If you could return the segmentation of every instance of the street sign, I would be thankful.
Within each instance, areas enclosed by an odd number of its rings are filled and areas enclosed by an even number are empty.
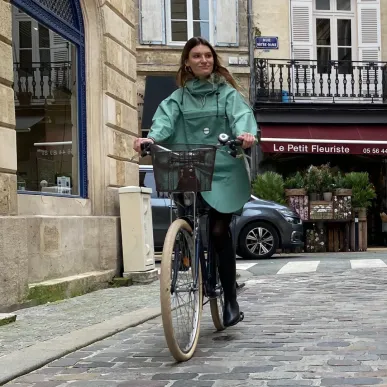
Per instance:
[[[272,49],[278,49],[279,47],[278,37],[269,37],[261,36],[255,38],[255,45],[257,49],[265,49],[263,50]]]

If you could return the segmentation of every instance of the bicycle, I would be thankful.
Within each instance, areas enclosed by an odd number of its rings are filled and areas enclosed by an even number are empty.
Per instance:
[[[241,140],[231,140],[227,134],[221,134],[218,139],[220,143],[216,146],[204,145],[178,145],[164,146],[146,143],[142,145],[142,156],[151,155],[152,159],[157,191],[171,193],[171,221],[174,197],[178,196],[174,203],[182,204],[185,213],[173,221],[168,230],[165,240],[162,254],[160,278],[160,297],[163,327],[168,348],[175,359],[180,362],[189,360],[194,354],[199,337],[201,317],[204,297],[209,301],[213,324],[218,331],[224,330],[223,319],[223,290],[220,282],[218,270],[218,259],[212,247],[208,232],[208,226],[206,230],[208,245],[206,255],[203,240],[203,221],[209,210],[198,204],[198,193],[211,190],[212,179],[217,148],[229,146],[228,152],[232,157],[237,157],[237,147],[241,145]],[[239,322],[245,317],[242,311]]]

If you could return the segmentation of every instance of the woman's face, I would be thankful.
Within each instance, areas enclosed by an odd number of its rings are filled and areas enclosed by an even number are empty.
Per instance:
[[[202,79],[209,77],[212,74],[214,66],[214,58],[210,49],[208,46],[200,44],[200,45],[196,46],[190,51],[188,59],[186,61],[186,66],[190,67],[195,77]]]

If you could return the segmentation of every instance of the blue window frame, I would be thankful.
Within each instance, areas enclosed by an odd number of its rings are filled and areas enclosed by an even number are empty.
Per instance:
[[[85,64],[85,43],[84,26],[81,7],[79,0],[11,0],[12,4],[30,16],[54,31],[72,43],[77,47],[77,75],[79,80],[78,85],[78,140],[79,170],[79,195],[84,198],[88,197],[87,157],[86,106],[86,87]],[[37,194],[42,195],[42,192],[28,192],[28,194]]]

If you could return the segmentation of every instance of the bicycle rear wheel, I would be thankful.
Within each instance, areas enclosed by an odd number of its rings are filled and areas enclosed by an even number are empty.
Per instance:
[[[212,320],[214,325],[217,330],[217,331],[221,331],[225,330],[225,327],[223,323],[224,298],[222,285],[221,285],[217,266],[216,269],[216,289],[215,287],[216,294],[219,294],[219,296],[210,300],[210,307]]]
[[[177,361],[187,361],[192,357],[196,348],[199,336],[201,315],[202,311],[202,284],[200,263],[196,261],[194,254],[194,238],[191,227],[184,219],[177,219],[170,225],[164,244],[161,266],[160,281],[160,296],[163,326],[165,336],[170,352]]]

